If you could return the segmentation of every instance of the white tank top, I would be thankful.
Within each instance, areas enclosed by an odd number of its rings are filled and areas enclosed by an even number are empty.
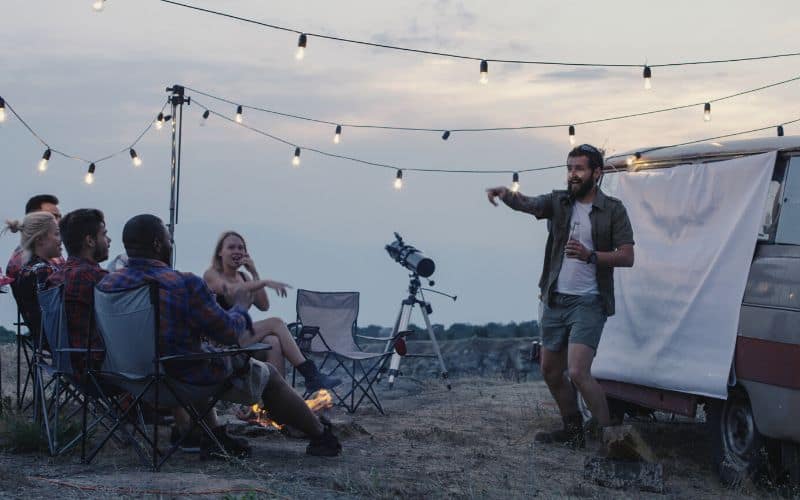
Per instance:
[[[599,294],[596,276],[596,265],[586,263],[578,259],[570,258],[564,255],[561,268],[556,285],[556,291],[563,294],[580,295]],[[589,214],[592,208],[592,203],[575,202],[573,206],[570,223],[570,238],[580,241],[588,250],[593,251],[592,229]]]

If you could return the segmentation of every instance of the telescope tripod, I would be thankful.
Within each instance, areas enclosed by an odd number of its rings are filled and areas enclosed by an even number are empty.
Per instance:
[[[451,386],[448,380],[448,374],[437,339],[432,328],[429,316],[433,311],[430,303],[424,300],[419,275],[415,273],[410,276],[408,295],[401,303],[400,309],[394,327],[391,338],[396,338],[399,332],[407,331],[412,311],[416,304],[420,307],[427,331],[434,351],[434,355],[409,355],[416,357],[437,357],[441,372],[441,376],[446,382],[449,391]],[[399,368],[402,357],[396,350],[392,355],[388,372],[388,384],[391,389],[395,379],[400,373]],[[386,345],[385,350],[391,349],[391,340]]]

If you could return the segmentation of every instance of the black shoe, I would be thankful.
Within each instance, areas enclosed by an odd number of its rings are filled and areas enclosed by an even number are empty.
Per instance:
[[[333,433],[331,423],[326,419],[321,419],[324,429],[322,435],[312,438],[306,449],[306,453],[313,456],[321,456],[332,457],[337,456],[341,453],[342,447],[338,439]]]
[[[564,418],[564,428],[549,432],[538,432],[533,439],[537,443],[555,443],[564,444],[576,448],[585,448],[586,443],[581,414]]]
[[[308,393],[313,393],[321,389],[332,389],[342,383],[341,379],[321,373],[312,360],[308,359],[296,367],[297,369],[305,379],[305,388]]]
[[[192,431],[181,443],[178,447],[179,450],[188,453],[199,453],[202,445],[202,431],[196,426]],[[175,445],[183,436],[176,424],[171,427],[170,438],[170,444]]]
[[[245,458],[250,456],[252,449],[245,439],[232,436],[228,434],[225,426],[221,425],[212,429],[213,434],[219,442],[224,448],[224,453],[208,436],[204,436],[200,448],[200,459],[205,460],[213,458],[226,458],[226,455],[238,458]]]

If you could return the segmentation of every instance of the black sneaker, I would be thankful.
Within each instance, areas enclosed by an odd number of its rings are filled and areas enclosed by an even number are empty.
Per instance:
[[[338,439],[332,432],[332,425],[327,419],[321,418],[321,421],[324,427],[323,434],[318,437],[312,438],[306,449],[306,453],[313,456],[321,456],[332,457],[337,456],[341,453],[342,447]]]
[[[202,430],[197,427],[195,427],[192,431],[181,443],[178,447],[179,450],[188,453],[199,453],[202,442]],[[170,439],[170,444],[174,445],[183,437],[177,425],[171,426]]]
[[[224,448],[224,453],[208,436],[204,436],[200,448],[200,459],[205,460],[213,458],[226,458],[226,455],[238,458],[245,458],[250,456],[252,450],[246,439],[232,436],[228,434],[225,426],[221,425],[212,429],[213,434],[219,442]]]

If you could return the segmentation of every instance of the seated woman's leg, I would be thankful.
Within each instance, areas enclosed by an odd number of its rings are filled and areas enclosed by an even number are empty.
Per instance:
[[[305,359],[286,325],[280,318],[274,317],[254,322],[253,327],[254,333],[259,342],[268,342],[268,336],[273,336],[278,339],[283,356],[294,366],[296,367],[303,363]],[[283,365],[272,363],[279,368]]]

